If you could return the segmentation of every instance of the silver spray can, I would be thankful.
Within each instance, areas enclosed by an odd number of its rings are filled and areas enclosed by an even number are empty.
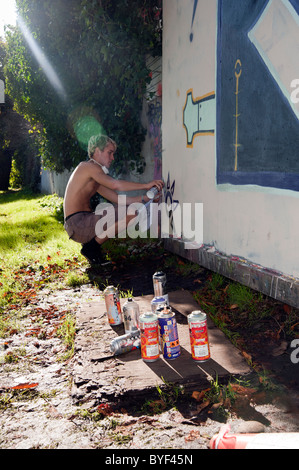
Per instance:
[[[162,307],[167,306],[167,302],[164,297],[154,297],[151,302],[151,309],[153,313],[156,313],[157,310]]]
[[[110,344],[110,349],[113,354],[116,355],[124,354],[124,353],[140,348],[140,332],[139,330],[135,330],[130,333],[120,336],[112,340]]]
[[[169,304],[168,293],[167,295],[166,284],[166,274],[160,271],[156,272],[153,276],[153,280],[154,296],[157,297],[162,297],[166,300],[167,304]]]
[[[134,298],[128,298],[126,302],[123,306],[123,317],[124,323],[125,333],[130,333],[138,329],[139,317],[140,312],[139,311],[139,307],[137,303],[132,299]]]
[[[151,200],[155,198],[155,197],[159,192],[158,188],[157,187],[153,187],[149,190],[148,190],[146,194],[149,199]]]

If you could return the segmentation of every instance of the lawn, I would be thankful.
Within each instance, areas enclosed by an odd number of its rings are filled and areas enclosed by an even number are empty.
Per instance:
[[[62,199],[57,196],[47,196],[39,194],[32,194],[25,191],[0,192],[0,306],[3,312],[9,305],[22,303],[22,299],[28,299],[34,295],[34,291],[48,283],[59,285],[66,285],[77,270],[82,273],[82,266],[87,263],[80,254],[80,246],[69,239],[63,227],[62,214]]]

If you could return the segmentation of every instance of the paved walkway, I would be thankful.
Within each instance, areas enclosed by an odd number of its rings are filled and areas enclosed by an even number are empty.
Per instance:
[[[199,364],[194,362],[191,357],[187,315],[193,311],[198,309],[198,305],[188,291],[181,290],[169,293],[169,300],[171,307],[175,311],[181,348],[181,356],[175,360],[167,361],[161,355],[158,361],[151,363],[145,363],[141,358],[140,350],[136,350],[117,357],[112,357],[109,346],[112,339],[124,333],[123,325],[112,328],[108,322],[104,299],[99,294],[99,299],[84,303],[77,314],[77,324],[78,332],[76,337],[73,373],[73,385],[72,394],[74,401],[112,401],[124,399],[135,399],[139,396],[148,394],[159,385],[163,385],[164,381],[175,384],[180,384],[187,388],[202,388],[206,387],[210,378],[217,378],[224,381],[232,376],[240,376],[249,373],[250,369],[240,352],[236,349],[219,329],[209,320],[208,325],[211,357],[209,361]],[[150,302],[154,296],[144,296],[135,298],[139,305],[141,313],[145,311],[150,311]]]

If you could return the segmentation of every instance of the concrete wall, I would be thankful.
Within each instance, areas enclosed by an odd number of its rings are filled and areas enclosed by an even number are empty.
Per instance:
[[[203,249],[220,253],[230,261],[235,260],[251,267],[255,266],[289,278],[294,283],[299,276],[299,168],[298,164],[299,134],[298,110],[294,98],[294,80],[299,78],[299,62],[290,59],[299,42],[299,0],[203,0],[164,0],[163,85],[163,177],[168,183],[167,191],[169,198],[181,202],[203,202]],[[167,247],[190,258],[202,261],[203,257],[182,249],[176,242],[167,241]],[[246,283],[243,273],[239,280]],[[181,235],[184,240],[184,228]]]

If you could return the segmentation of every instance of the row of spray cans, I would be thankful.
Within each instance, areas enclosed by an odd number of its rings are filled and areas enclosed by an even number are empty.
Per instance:
[[[161,272],[156,272],[153,277],[154,292],[155,296],[151,303],[151,311],[140,315],[139,306],[132,298],[129,298],[124,305],[122,314],[119,298],[118,291],[114,286],[109,286],[104,292],[109,323],[113,326],[124,323],[125,334],[116,338],[111,342],[110,347],[113,354],[117,355],[125,353],[137,348],[141,348],[141,357],[146,362],[153,362],[159,359],[161,349],[164,359],[171,360],[178,358],[181,354],[181,349],[179,341],[177,324],[174,312],[170,306],[167,292],[166,291],[166,275]],[[210,352],[208,335],[207,320],[206,314],[200,311],[193,311],[188,317],[189,332],[190,336],[191,353],[193,360],[200,362],[207,361],[210,357]]]
[[[159,307],[156,312],[147,312],[140,316],[141,352],[141,356],[145,362],[153,362],[159,359],[160,353],[160,349],[165,359],[170,360],[176,359],[181,355],[181,351],[178,334],[177,324],[175,315],[170,306],[166,305],[163,307]],[[189,333],[190,337],[191,351],[192,359],[197,362],[202,362],[207,361],[210,357],[210,351],[208,335],[207,320],[206,314],[200,311],[193,311],[188,317]]]
[[[145,362],[155,362],[159,357],[159,345],[164,358],[168,360],[172,360],[178,358],[181,354],[176,318],[174,313],[168,304],[163,307],[159,307],[155,312],[149,312],[143,315],[143,321],[140,325],[141,333],[141,355]],[[192,359],[197,362],[206,362],[210,357],[210,351],[208,335],[207,320],[206,314],[200,311],[194,311],[188,315],[189,333]]]

